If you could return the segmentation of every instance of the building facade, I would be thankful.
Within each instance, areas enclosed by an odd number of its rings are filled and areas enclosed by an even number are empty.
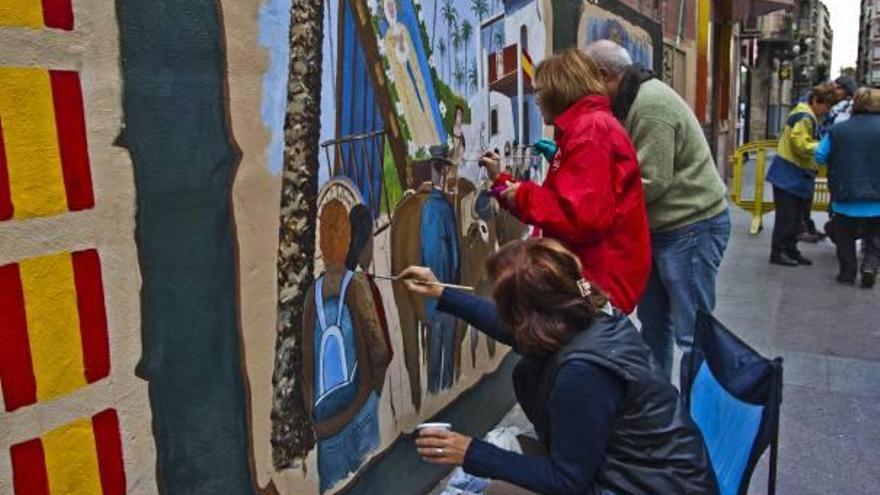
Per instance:
[[[744,123],[740,141],[745,142],[778,137],[782,120],[792,105],[792,46],[794,37],[795,15],[793,11],[780,10],[766,15],[750,19],[743,23],[741,27],[742,34],[741,51],[742,55],[741,76],[740,119]]]
[[[880,1],[874,0],[862,0],[861,5],[859,47],[856,77],[860,82],[870,86],[880,86]]]
[[[808,91],[811,86],[829,79],[833,41],[833,32],[830,25],[830,16],[826,5],[820,0],[801,0],[795,25],[794,42],[798,44],[800,50],[793,60],[793,74],[795,95],[800,95]]]

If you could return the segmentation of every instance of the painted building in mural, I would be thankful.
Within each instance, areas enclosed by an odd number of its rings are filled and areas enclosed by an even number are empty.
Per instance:
[[[531,82],[536,65],[554,49],[610,36],[629,47],[638,60],[657,65],[658,32],[587,2],[572,0],[233,0],[152,1],[46,0],[6,2],[0,7],[0,313],[0,493],[29,494],[276,493],[284,495],[339,492],[404,434],[448,405],[498,367],[509,351],[383,278],[413,264],[430,265],[442,280],[490,290],[483,261],[500,245],[528,234],[528,228],[501,211],[489,196],[476,160],[484,150],[497,148],[514,174],[541,181],[543,165],[527,146],[553,132],[541,120]],[[556,12],[574,13],[579,22],[561,22]]]

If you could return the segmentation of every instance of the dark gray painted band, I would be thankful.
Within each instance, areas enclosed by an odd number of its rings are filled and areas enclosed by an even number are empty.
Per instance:
[[[245,494],[254,492],[248,461],[248,438],[237,320],[235,239],[229,191],[240,154],[232,140],[227,118],[224,41],[219,4],[214,0],[116,0],[120,28],[124,94],[125,130],[119,142],[129,149],[133,163],[137,198],[137,240],[142,278],[142,314],[143,354],[137,373],[148,381],[157,450],[157,475],[160,492],[172,494]]]

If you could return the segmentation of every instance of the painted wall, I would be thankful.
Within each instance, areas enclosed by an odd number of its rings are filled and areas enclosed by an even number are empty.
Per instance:
[[[555,38],[578,39],[578,24],[553,22],[558,3],[547,0],[326,0],[206,0],[172,1],[28,0],[0,5],[0,341],[0,493],[30,494],[275,493],[289,495],[340,491],[405,433],[440,411],[498,366],[509,351],[377,276],[394,274],[409,264],[429,264],[444,280],[489,290],[482,261],[499,246],[528,232],[487,198],[476,158],[482,149],[497,147],[514,173],[540,180],[543,167],[520,147],[550,133],[540,120],[530,82],[535,67],[553,48]],[[615,21],[643,43],[638,27],[575,1],[578,20]],[[300,96],[314,88],[315,105],[302,106]],[[318,79],[290,79],[311,69]],[[297,142],[299,135],[314,136],[314,142]],[[313,160],[297,161],[313,147]]]

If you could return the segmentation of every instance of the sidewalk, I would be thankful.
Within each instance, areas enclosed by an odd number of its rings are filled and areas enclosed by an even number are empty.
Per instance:
[[[756,236],[748,235],[749,217],[741,210],[733,209],[734,229],[719,277],[716,316],[750,344],[766,355],[784,357],[784,385],[777,492],[781,495],[874,495],[880,490],[880,377],[880,288],[869,290],[838,285],[834,279],[837,268],[833,245],[828,241],[815,245],[801,244],[802,252],[816,263],[813,267],[784,268],[768,264],[769,242],[774,215],[766,215],[763,233]],[[757,466],[749,494],[766,494],[766,458]],[[525,424],[525,417],[515,408],[503,424]],[[824,224],[824,214],[813,216],[820,226]]]

